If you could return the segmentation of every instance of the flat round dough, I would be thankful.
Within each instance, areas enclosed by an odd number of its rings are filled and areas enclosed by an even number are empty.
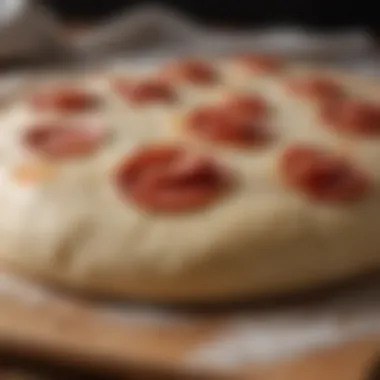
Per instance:
[[[380,266],[380,188],[380,136],[352,135],[329,127],[318,115],[318,100],[304,92],[300,95],[289,91],[288,81],[328,74],[337,81],[349,96],[370,102],[380,99],[380,86],[375,81],[321,69],[311,69],[289,65],[276,72],[251,72],[232,58],[210,60],[219,77],[215,82],[204,84],[173,80],[177,101],[157,101],[135,104],[114,88],[113,83],[121,78],[145,79],[160,71],[157,67],[142,73],[130,69],[100,72],[74,79],[69,76],[56,81],[81,88],[99,97],[99,105],[82,113],[64,113],[54,110],[35,110],[28,101],[29,93],[16,99],[2,114],[0,149],[0,206],[0,261],[14,271],[38,280],[95,294],[161,302],[214,301],[297,292],[372,271]],[[183,146],[195,153],[212,157],[224,168],[233,185],[211,202],[193,210],[159,211],[143,207],[131,197],[122,196],[115,179],[115,171],[124,160],[150,146]],[[314,199],[285,181],[280,163],[284,150],[296,144],[314,147],[348,157],[368,180],[369,189],[358,198],[343,202]],[[189,130],[186,125],[187,115],[200,106],[219,104],[233,94],[259,96],[270,107],[264,121],[274,137],[266,145],[241,147],[210,140]],[[24,136],[30,128],[43,123],[77,123],[98,133],[97,148],[68,159],[55,159],[25,145]],[[47,88],[53,84],[40,82],[37,87]],[[61,141],[49,140],[55,150]],[[84,143],[69,140],[68,144]]]

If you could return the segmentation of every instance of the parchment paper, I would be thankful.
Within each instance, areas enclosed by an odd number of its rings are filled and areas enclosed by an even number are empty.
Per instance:
[[[330,36],[317,35],[295,28],[281,28],[251,32],[229,32],[213,30],[200,26],[169,10],[155,7],[141,8],[112,20],[79,39],[69,41],[63,37],[62,28],[51,15],[31,6],[31,2],[15,0],[13,5],[8,1],[9,17],[0,9],[0,41],[12,41],[11,48],[3,50],[0,60],[10,59],[15,56],[29,58],[37,55],[47,63],[58,52],[67,52],[66,59],[78,64],[100,62],[111,64],[138,63],[150,64],[156,60],[184,54],[218,54],[247,49],[279,52],[286,56],[312,59],[339,66],[350,67],[365,74],[380,75],[380,62],[377,50],[367,33],[360,29]],[[380,332],[380,281],[376,284],[357,287],[308,306],[286,306],[279,310],[240,310],[228,315],[224,327],[217,335],[201,344],[184,359],[184,366],[209,366],[217,368],[234,367],[253,361],[265,361],[284,358],[319,347],[335,344],[371,333]],[[111,320],[117,319],[129,324],[165,325],[192,324],[194,316],[176,312],[125,304],[121,306],[98,307],[99,312]],[[8,275],[0,275],[0,293],[9,294],[32,303],[42,303],[59,296],[50,293],[45,289],[24,282]],[[3,76],[0,97],[5,99],[18,90],[24,83],[23,72],[16,71]],[[29,29],[38,24],[38,28],[32,38],[25,42],[27,24]],[[46,33],[51,34],[47,40]]]

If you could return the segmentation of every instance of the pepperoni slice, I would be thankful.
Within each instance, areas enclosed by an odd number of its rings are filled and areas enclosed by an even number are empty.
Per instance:
[[[289,88],[291,92],[299,96],[306,96],[318,101],[333,100],[342,98],[344,94],[342,87],[335,81],[329,78],[304,78],[289,82]]]
[[[333,128],[338,131],[351,133],[364,136],[374,136],[380,134],[380,105],[374,104],[364,101],[352,99],[346,99],[340,101],[332,102],[325,104],[321,107],[321,114],[323,121],[330,125]]]
[[[218,77],[216,70],[210,65],[204,62],[196,60],[185,60],[171,64],[163,69],[162,76],[165,80],[177,82],[184,82],[199,85],[207,85],[215,83],[217,81]]]
[[[245,95],[236,94],[227,99],[224,105],[227,108],[232,112],[242,116],[242,117],[253,118],[258,118],[262,117],[266,114],[267,110],[267,106],[264,100],[258,96],[250,95]]]
[[[350,202],[362,200],[369,189],[369,182],[365,175],[350,162],[346,158],[309,146],[300,146],[289,147],[283,154],[280,160],[280,168],[282,174],[289,185],[303,192],[310,198],[317,201],[334,202]]]
[[[217,142],[224,143],[233,146],[245,147],[260,146],[268,142],[271,136],[267,127],[262,120],[253,118],[248,113],[229,109],[229,107],[214,107],[208,106],[197,109],[189,114],[187,121],[188,128],[207,140]]]
[[[212,158],[193,154],[179,147],[163,146],[144,147],[120,165],[116,173],[116,183],[122,195],[133,199],[140,206],[150,211],[163,212],[172,212],[187,211],[206,206],[214,201],[226,188],[229,184],[229,180],[224,171]]]
[[[161,102],[173,102],[176,97],[175,91],[170,84],[158,79],[146,79],[137,82],[133,82],[126,80],[118,80],[114,82],[115,87],[119,94],[125,98],[130,102],[136,104],[145,104]]]
[[[251,71],[255,73],[266,74],[270,74],[278,72],[283,66],[283,61],[277,57],[271,55],[267,55],[255,53],[250,53],[238,56],[238,61],[245,67]]]
[[[98,105],[99,101],[98,97],[82,89],[74,87],[60,87],[58,88],[53,88],[34,94],[31,98],[31,104],[35,109],[43,111],[75,112],[87,111],[94,108]]]
[[[104,137],[104,131],[97,125],[90,125],[90,123],[74,123],[66,124],[58,122],[50,122],[35,125],[28,129],[24,136],[24,142],[27,148],[37,153],[52,159],[63,159],[87,155],[92,153],[98,149]]]

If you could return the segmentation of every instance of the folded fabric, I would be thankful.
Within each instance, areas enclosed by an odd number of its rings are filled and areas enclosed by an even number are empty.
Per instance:
[[[135,58],[162,57],[167,55],[202,54],[222,54],[244,50],[260,50],[277,52],[288,56],[305,57],[343,65],[352,65],[356,68],[376,73],[379,66],[376,47],[368,34],[361,30],[357,30],[332,34],[309,34],[299,28],[292,27],[250,31],[222,31],[204,27],[169,9],[157,6],[145,6],[136,8],[91,29],[89,33],[75,39],[68,39],[64,28],[47,9],[40,6],[35,2],[24,0],[1,0],[0,5],[0,61],[16,59],[37,59],[41,61],[48,61],[52,59],[64,59],[66,63],[71,58],[75,61],[97,62],[98,60],[131,57]]]

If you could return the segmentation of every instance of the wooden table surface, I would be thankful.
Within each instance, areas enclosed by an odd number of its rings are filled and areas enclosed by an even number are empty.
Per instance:
[[[96,310],[88,303],[83,304],[75,301],[57,301],[38,304],[34,304],[9,297],[0,296],[0,368],[3,372],[1,379],[14,378],[12,371],[25,372],[30,376],[34,374],[50,380],[69,379],[74,380],[84,378],[85,374],[91,379],[163,379],[236,380],[240,379],[271,380],[365,380],[373,380],[370,376],[380,356],[380,335],[368,337],[342,345],[309,353],[281,363],[271,363],[266,365],[255,363],[245,365],[232,373],[194,371],[190,372],[181,367],[185,356],[204,339],[208,339],[219,328],[213,323],[205,322],[195,325],[184,327],[169,326],[165,328],[147,326],[140,328],[122,323],[115,323],[99,317]]]

